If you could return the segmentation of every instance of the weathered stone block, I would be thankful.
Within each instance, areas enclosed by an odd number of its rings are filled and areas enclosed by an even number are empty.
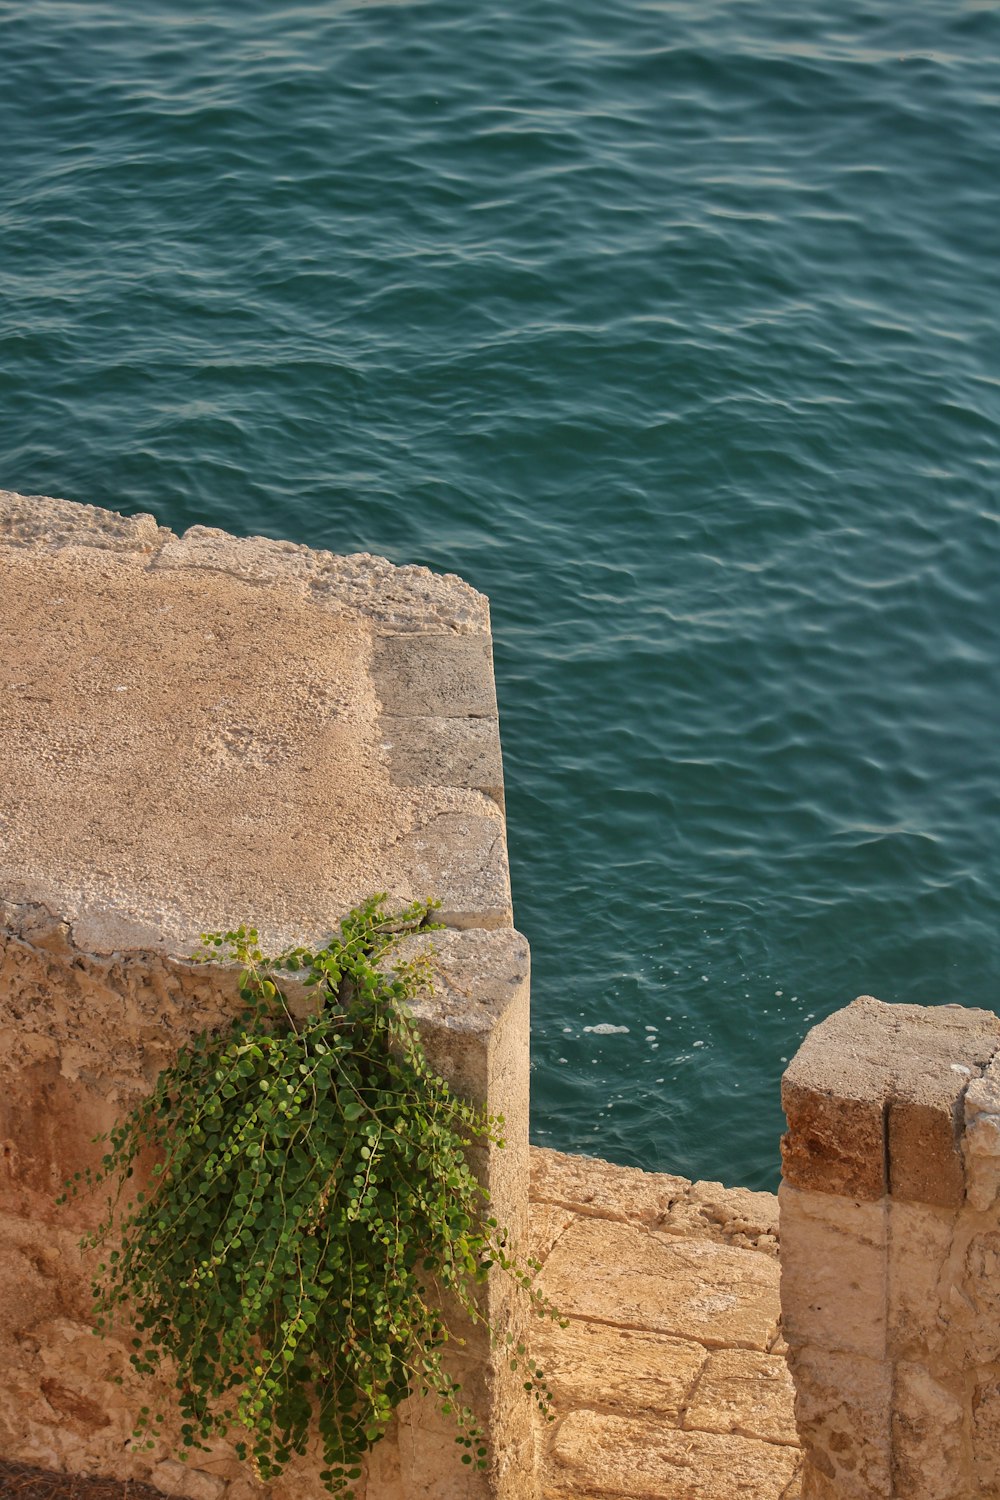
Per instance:
[[[652,1412],[675,1424],[707,1359],[702,1344],[638,1330],[571,1320],[565,1329],[547,1320],[536,1322],[531,1331],[531,1354],[545,1369],[558,1413],[569,1403],[610,1409],[622,1415]],[[708,1430],[738,1430],[725,1427]]]
[[[963,1452],[964,1383],[960,1374],[947,1384],[934,1379],[920,1364],[901,1362],[895,1366],[891,1436],[896,1493],[914,1500],[968,1500],[969,1480]]]
[[[963,1334],[967,1361],[977,1366],[986,1366],[1000,1362],[1000,1229],[991,1228],[971,1235],[965,1250],[963,1275],[953,1283],[954,1324]]]
[[[971,1080],[964,1097],[964,1114],[965,1130],[962,1143],[965,1162],[966,1188],[969,1202],[977,1211],[984,1212],[992,1208],[1000,1194],[1000,1060],[994,1058],[981,1077]]]
[[[879,1023],[882,1004],[871,997],[861,997],[809,1031],[782,1079],[782,1103],[789,1125],[782,1142],[783,1180],[802,1189],[839,1194],[847,1198],[877,1200],[886,1193],[883,1116],[891,1064]]]
[[[888,1192],[900,1199],[957,1207],[965,1193],[958,1133],[960,1102],[967,1083],[981,1073],[1000,1046],[1000,1019],[991,1012],[947,1006],[886,1005],[866,995],[811,1030],[786,1072],[783,1082],[783,1102],[790,1126],[782,1144],[784,1178],[795,1186],[855,1198],[877,1199]]]
[[[431,819],[400,840],[395,850],[395,886],[411,892],[435,893],[441,902],[440,920],[459,928],[496,928],[512,926],[512,908],[503,818],[471,813],[443,813]]]
[[[673,1430],[658,1424],[585,1411],[572,1412],[561,1424],[552,1448],[554,1463],[542,1494],[576,1499],[591,1494],[648,1500],[651,1496],[673,1495],[691,1500],[772,1500],[794,1476],[798,1459],[793,1449],[733,1436]]]
[[[956,1213],[932,1205],[891,1201],[888,1207],[888,1272],[887,1347],[892,1359],[920,1360],[941,1349],[949,1338],[954,1309],[949,1299],[954,1277],[949,1271],[956,1225]]]
[[[1000,1377],[995,1373],[976,1385],[972,1397],[972,1440],[974,1473],[983,1496],[1000,1495]]]
[[[782,1250],[781,1271],[782,1330],[789,1346],[854,1352],[874,1361],[885,1355],[886,1251],[886,1210],[883,1204],[837,1198],[827,1194],[807,1192],[782,1183],[779,1193]]]
[[[825,1491],[820,1479],[807,1478],[803,1495],[843,1500],[887,1500],[893,1495],[890,1444],[892,1385],[892,1369],[888,1363],[866,1359],[856,1354],[791,1348],[788,1360],[795,1385],[796,1422],[809,1464],[830,1486]]]
[[[783,1357],[746,1350],[729,1349],[712,1352],[688,1403],[683,1422],[684,1428],[719,1433],[737,1433],[744,1436],[797,1447],[798,1442],[794,1419],[794,1390],[786,1361]]]
[[[651,1227],[659,1226],[676,1200],[686,1196],[693,1186],[687,1179],[614,1164],[595,1158],[536,1147],[531,1152],[531,1195],[534,1202],[544,1201],[560,1205],[580,1214],[625,1222],[638,1221]]]
[[[572,1304],[578,1316],[588,1320],[641,1328],[696,1341],[708,1347],[738,1346],[766,1352],[776,1332],[778,1309],[778,1267],[770,1258],[709,1241],[685,1240],[602,1219],[577,1218],[560,1238],[545,1265],[541,1284],[556,1306]]]
[[[461,787],[479,789],[503,806],[503,775],[498,724],[496,719],[484,717],[405,716],[383,714],[381,720],[382,741],[388,755],[393,783],[402,786]]]
[[[375,638],[372,671],[384,714],[401,715],[497,718],[497,710],[489,635],[421,634],[410,633],[403,635],[383,635]]]

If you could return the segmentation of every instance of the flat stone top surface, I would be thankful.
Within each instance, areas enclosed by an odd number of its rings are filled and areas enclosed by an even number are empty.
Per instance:
[[[146,516],[130,518],[70,502],[0,493],[0,894],[15,901],[42,901],[72,922],[77,943],[93,951],[151,945],[186,954],[201,929],[253,923],[269,944],[326,935],[350,906],[381,889],[397,901],[432,895],[442,899],[444,918],[455,926],[508,927],[511,917],[487,600],[460,580],[364,555],[344,558],[285,543],[194,528],[179,539]]]

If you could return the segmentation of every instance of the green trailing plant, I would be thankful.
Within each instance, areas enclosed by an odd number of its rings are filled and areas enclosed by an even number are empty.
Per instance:
[[[147,1376],[166,1363],[175,1373],[185,1450],[242,1428],[236,1450],[264,1480],[276,1477],[316,1432],[323,1452],[322,1480],[331,1493],[343,1493],[359,1476],[362,1456],[384,1433],[396,1406],[411,1392],[433,1393],[454,1418],[463,1461],[486,1467],[483,1431],[442,1362],[450,1333],[441,1308],[447,1293],[474,1324],[486,1322],[475,1289],[495,1264],[522,1283],[540,1315],[558,1316],[531,1282],[537,1263],[517,1263],[466,1158],[470,1147],[502,1143],[502,1123],[460,1100],[429,1066],[406,1002],[430,983],[429,959],[391,964],[388,954],[401,935],[429,930],[434,903],[417,903],[391,916],[376,896],[344,920],[340,935],[318,950],[296,947],[266,958],[254,928],[203,935],[199,958],[238,961],[243,1009],[223,1031],[198,1035],[160,1077],[152,1094],[109,1134],[100,1172],[78,1176],[68,1191],[105,1184],[111,1188],[105,1220],[84,1245],[114,1244],[94,1283],[97,1331],[133,1321],[132,1366]],[[550,1398],[541,1372],[519,1345],[507,1353],[545,1412]],[[128,1199],[127,1182],[150,1152],[155,1159],[149,1188]],[[163,1417],[142,1409],[136,1434],[151,1445]],[[286,974],[316,993],[307,1006],[288,1003]]]

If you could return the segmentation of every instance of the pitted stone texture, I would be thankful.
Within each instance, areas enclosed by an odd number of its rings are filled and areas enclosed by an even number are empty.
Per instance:
[[[798,1463],[794,1450],[730,1435],[678,1431],[653,1422],[642,1422],[589,1411],[571,1412],[560,1425],[552,1449],[552,1460],[543,1479],[542,1493],[546,1500],[575,1500],[587,1493],[628,1497],[632,1500],[657,1500],[665,1495],[689,1500],[774,1500],[793,1478]]]
[[[973,1208],[981,1212],[989,1211],[1000,1195],[1000,1058],[994,1058],[982,1076],[971,1081],[963,1098],[965,1130],[963,1144],[968,1198]]]
[[[649,1233],[628,1224],[580,1218],[564,1232],[545,1264],[544,1287],[557,1307],[572,1306],[576,1316],[592,1321],[613,1323],[691,1339],[709,1347],[736,1346],[766,1351],[776,1332],[777,1265],[765,1256],[708,1241]]]
[[[687,1405],[682,1425],[686,1428],[719,1433],[735,1433],[741,1436],[798,1447],[793,1406],[794,1392],[786,1361],[783,1357],[740,1349],[725,1349],[711,1353]]]
[[[947,1006],[886,1005],[866,995],[810,1031],[784,1076],[782,1096],[789,1127],[783,1142],[784,1179],[801,1188],[875,1201],[889,1191],[899,1199],[957,1207],[964,1198],[964,1175],[957,1130],[961,1098],[968,1083],[982,1072],[1000,1046],[1000,1018],[990,1012]]]
[[[791,1348],[789,1362],[796,1390],[795,1405],[797,1429],[808,1459],[803,1495],[842,1500],[888,1500],[893,1495],[889,1438],[892,1388],[891,1365],[865,1359],[855,1354]],[[816,1478],[809,1474],[810,1467],[816,1468]]]
[[[145,554],[153,554],[173,535],[168,529],[159,527],[153,515],[142,513],[128,517],[96,507],[38,496],[27,496],[0,489],[0,546],[44,547],[53,550],[68,547],[91,547],[112,551],[133,551]]]
[[[657,1414],[676,1424],[707,1358],[705,1350],[700,1344],[634,1329],[611,1327],[572,1319],[566,1329],[547,1321],[534,1324],[531,1337],[532,1356],[543,1364],[558,1410],[565,1410],[572,1404],[628,1415],[645,1412]]]
[[[895,1366],[893,1390],[892,1443],[895,1492],[918,1500],[968,1500],[969,1478],[965,1463],[963,1433],[964,1411],[964,1379],[957,1373],[951,1388],[934,1378],[920,1365],[901,1362]]]
[[[652,1173],[583,1156],[570,1155],[535,1147],[532,1153],[532,1199],[560,1204],[582,1215],[643,1224],[669,1234],[711,1240],[777,1254],[778,1200],[774,1194],[739,1188],[727,1188],[716,1182],[694,1182],[670,1174]]]
[[[497,718],[497,708],[489,637],[485,635],[467,636],[421,633],[417,635],[380,635],[375,637],[372,671],[384,714],[397,715]]]
[[[974,1387],[972,1398],[972,1439],[974,1472],[983,1496],[1000,1495],[1000,1372],[995,1371]]]
[[[378,889],[400,902],[435,893],[456,925],[510,926],[511,912],[498,778],[473,714],[489,713],[497,749],[487,601],[460,581],[366,557],[338,558],[286,543],[195,528],[179,540],[153,522],[66,503],[0,496],[0,688],[5,702],[5,731],[0,743],[0,783],[18,787],[17,815],[0,822],[0,888],[11,900],[43,902],[73,924],[77,942],[92,953],[156,946],[180,955],[190,952],[201,930],[255,922],[268,948],[327,937],[346,910]],[[431,772],[429,755],[410,754],[408,774],[396,775],[380,721],[383,703],[394,694],[414,705],[422,681],[455,740],[453,785],[445,761]],[[479,789],[476,763],[463,764],[459,746],[464,732],[482,740],[478,765],[490,795]]]
[[[790,1346],[851,1351],[877,1361],[885,1356],[886,1254],[887,1218],[885,1204],[837,1198],[827,1194],[801,1191],[784,1183],[780,1187],[782,1257],[781,1290],[783,1335]]]
[[[348,611],[368,618],[379,626],[397,632],[446,630],[461,634],[489,633],[489,616],[487,599],[455,575],[440,575],[420,566],[395,567],[385,559],[365,553],[342,556],[283,541],[261,537],[237,538],[214,528],[193,526],[179,538],[168,532],[153,565],[160,570],[174,568],[221,572],[253,583],[295,588],[320,608],[334,612]]]
[[[423,894],[437,893],[441,902],[438,918],[455,928],[484,928],[511,927],[512,909],[504,822],[494,806],[492,812],[444,813],[422,823],[400,840],[393,851],[395,883],[407,890]]]
[[[503,776],[498,725],[494,718],[399,715],[383,714],[381,720],[382,745],[388,753],[392,778],[396,785],[466,787],[478,789],[503,805]]]

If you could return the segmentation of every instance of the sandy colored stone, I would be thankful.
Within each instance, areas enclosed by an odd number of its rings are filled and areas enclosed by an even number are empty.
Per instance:
[[[794,1474],[798,1462],[794,1450],[739,1437],[673,1430],[658,1423],[634,1420],[579,1410],[561,1421],[552,1449],[552,1460],[543,1484],[543,1496],[574,1497],[590,1492],[604,1496],[630,1497],[634,1500],[735,1500],[779,1500]]]
[[[961,1256],[957,1265],[952,1265],[957,1218],[954,1211],[925,1204],[891,1201],[888,1209],[888,1270],[887,1349],[893,1359],[916,1360],[926,1358],[928,1351],[939,1352],[952,1340],[952,1325],[956,1310],[953,1296],[956,1280],[961,1281]],[[959,1332],[959,1340],[964,1343],[964,1334]]]
[[[972,1438],[974,1473],[984,1495],[1000,1494],[1000,1375],[995,1373],[977,1384],[973,1391],[971,1406],[972,1412]]]
[[[382,634],[375,638],[372,671],[384,715],[399,715],[497,718],[497,708],[489,636],[421,633],[417,635]]]
[[[226,1489],[224,1482],[200,1470],[192,1463],[182,1463],[175,1460],[165,1460],[154,1468],[150,1477],[152,1483],[162,1494],[182,1500],[220,1500]]]
[[[562,1204],[578,1213],[624,1222],[631,1220],[651,1224],[657,1223],[669,1210],[673,1200],[686,1197],[691,1184],[687,1179],[666,1174],[655,1174],[585,1156],[564,1154],[547,1148],[533,1147],[531,1155],[531,1180],[530,1195],[533,1201]]]
[[[784,1183],[780,1187],[782,1255],[781,1286],[782,1332],[789,1345],[855,1352],[873,1360],[884,1357],[886,1334],[885,1311],[887,1279],[886,1250],[887,1218],[885,1205],[801,1190]]]
[[[689,1400],[682,1423],[685,1428],[720,1433],[730,1433],[798,1447],[794,1418],[794,1390],[785,1358],[741,1349],[724,1349],[711,1354]]]
[[[570,1316],[693,1339],[709,1347],[735,1346],[765,1350],[776,1332],[778,1309],[778,1267],[768,1257],[709,1241],[689,1240],[648,1232],[630,1224],[578,1217],[562,1235],[541,1273],[541,1285],[557,1307]]]
[[[507,1149],[479,1149],[474,1158],[502,1223],[522,1236],[527,1204],[528,946],[512,931],[504,820],[496,799],[474,784],[480,767],[496,793],[496,709],[486,600],[459,580],[366,557],[339,558],[290,544],[194,528],[179,539],[154,524],[61,502],[0,495],[0,688],[6,705],[0,779],[19,793],[0,819],[0,1259],[11,1292],[0,1312],[0,1440],[6,1453],[59,1470],[145,1480],[156,1464],[166,1485],[178,1432],[168,1381],[136,1383],[118,1337],[98,1345],[89,1328],[88,1264],[66,1246],[101,1210],[85,1196],[57,1210],[54,1200],[65,1176],[100,1158],[92,1138],[126,1113],[195,1031],[224,1022],[235,1004],[235,974],[187,961],[200,930],[255,922],[267,947],[328,936],[348,907],[382,889],[392,904],[437,895],[452,929],[439,936],[438,991],[415,1008],[428,1053],[457,1089],[506,1118]],[[463,1385],[495,1445],[488,1476],[462,1467],[453,1437],[411,1412],[380,1457],[386,1491],[367,1500],[406,1499],[521,1500],[530,1475],[530,1401],[480,1326],[447,1356],[464,1364]],[[396,717],[441,718],[453,758],[432,764],[432,743],[411,734],[409,772],[394,768],[382,708],[393,706]],[[499,1331],[521,1336],[524,1293],[495,1272],[476,1293]],[[181,1472],[209,1500],[240,1468],[222,1448]],[[128,1441],[140,1404],[167,1408],[162,1450],[148,1454]],[[288,1500],[315,1486],[313,1455],[272,1487],[273,1500]]]
[[[529,1206],[529,1235],[527,1243],[527,1253],[533,1259],[543,1264],[558,1240],[576,1216],[572,1210],[557,1204],[532,1202]]]
[[[388,754],[393,783],[402,786],[444,786],[477,788],[503,805],[503,774],[498,723],[495,718],[390,715],[383,713],[381,720],[382,745]]]
[[[789,1127],[783,1142],[783,1170],[786,1181],[801,1188],[875,1201],[890,1190],[895,1198],[957,1207],[964,1197],[964,1178],[957,1132],[959,1101],[970,1080],[981,1074],[1000,1045],[1000,1019],[991,1012],[954,1006],[887,1005],[864,995],[811,1030],[783,1077],[782,1096]]]
[[[1000,1227],[990,1227],[971,1235],[965,1248],[963,1275],[955,1281],[950,1298],[952,1306],[952,1325],[964,1334],[968,1362],[982,1367],[1000,1362]]]
[[[566,1328],[541,1319],[531,1327],[531,1356],[541,1364],[554,1397],[556,1410],[565,1413],[572,1405],[609,1410],[622,1414],[653,1413],[675,1423],[706,1361],[706,1351],[700,1344],[637,1330],[572,1320]]]
[[[393,880],[396,887],[428,896],[436,893],[441,904],[437,919],[457,928],[495,928],[512,926],[512,910],[504,823],[495,804],[483,798],[484,811],[440,813],[420,823],[401,839],[393,851]]]
[[[887,1500],[893,1495],[890,1444],[892,1370],[889,1364],[865,1359],[858,1354],[794,1348],[789,1351],[789,1364],[795,1387],[796,1425],[807,1461],[803,1495],[832,1500]],[[809,1473],[810,1463],[817,1471],[815,1483]]]
[[[198,527],[181,539],[151,525],[68,504],[0,494],[0,673],[5,729],[0,745],[0,783],[18,787],[17,815],[0,824],[0,893],[13,900],[44,902],[74,925],[76,942],[94,952],[153,945],[186,955],[201,929],[255,921],[268,945],[328,935],[343,911],[380,888],[397,900],[434,893],[467,926],[481,897],[485,925],[511,925],[503,821],[495,801],[469,785],[396,784],[380,726],[381,698],[394,671],[413,684],[437,661],[435,708],[460,722],[471,713],[496,712],[485,600],[460,582],[366,558],[340,558],[261,538],[239,539]],[[394,620],[408,599],[407,629],[391,636],[371,610],[379,587]]]
[[[261,537],[238,538],[215,528],[194,525],[179,537],[160,527],[151,548],[143,531],[144,549],[154,551],[150,566],[158,570],[175,569],[217,571],[258,584],[273,585],[292,590],[331,613],[349,612],[369,619],[380,633],[439,632],[479,635],[489,633],[489,606],[485,597],[456,575],[435,573],[418,565],[395,566],[383,558],[364,553],[341,556],[287,541]],[[66,530],[65,544],[102,545],[105,529],[117,530],[117,521],[107,522],[109,513],[55,499],[29,500],[35,509],[27,525],[21,520],[22,539],[30,545]],[[0,506],[21,501],[26,497],[0,495]],[[78,518],[79,511],[92,511],[96,519],[89,522]]]
[[[935,1379],[920,1365],[900,1361],[894,1368],[892,1434],[893,1465],[896,1493],[917,1500],[966,1500],[970,1492],[970,1478],[965,1461],[963,1434],[964,1410],[964,1381],[958,1373],[949,1386]]]

